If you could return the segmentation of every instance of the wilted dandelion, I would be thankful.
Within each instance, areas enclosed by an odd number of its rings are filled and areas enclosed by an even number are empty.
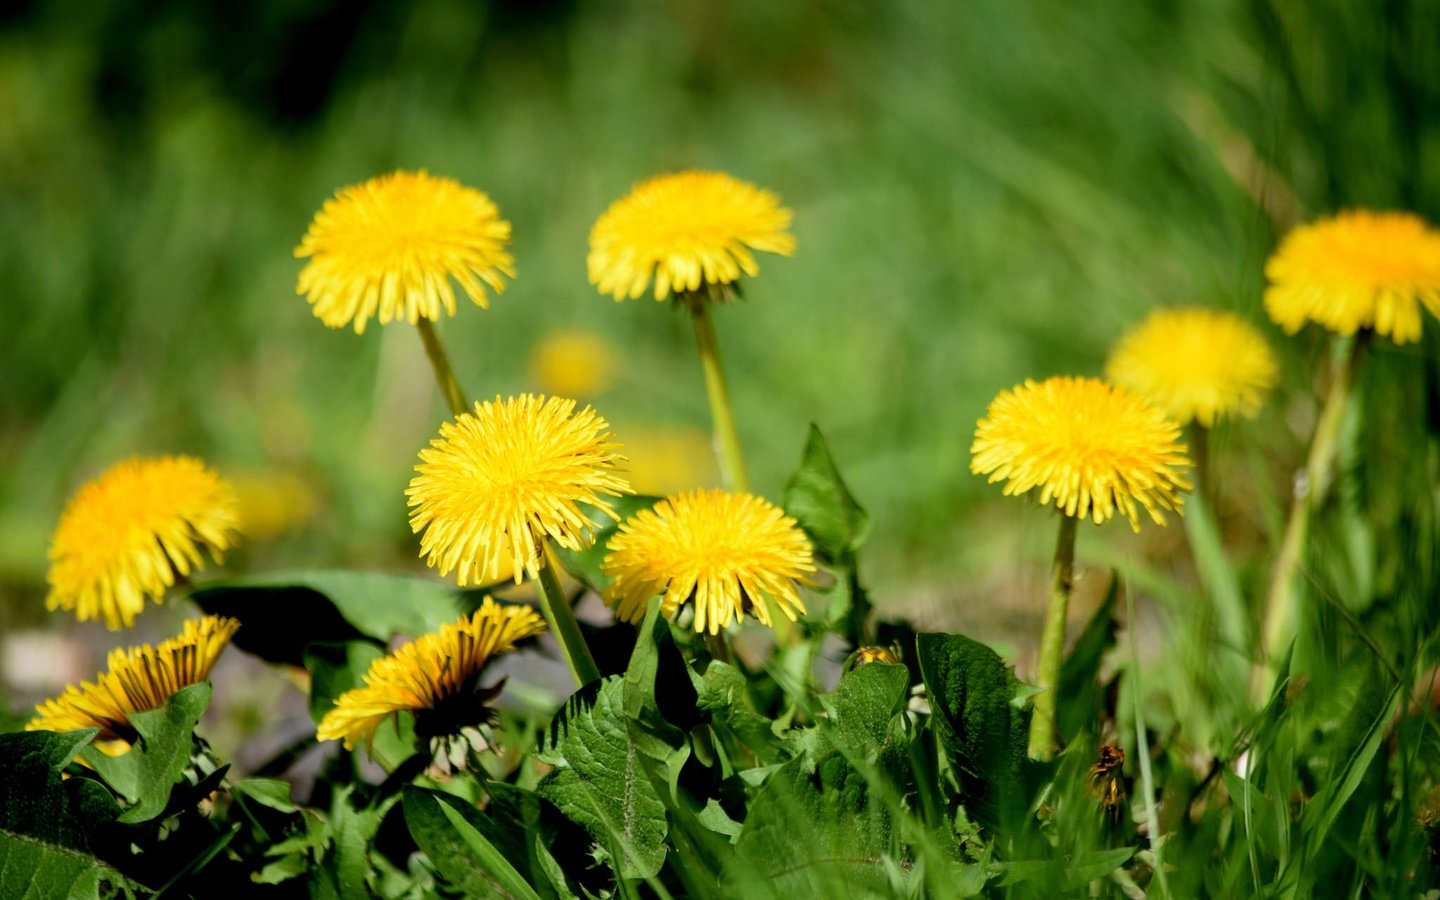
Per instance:
[[[504,682],[484,686],[480,681],[491,658],[514,649],[517,642],[545,631],[545,622],[530,607],[499,604],[487,596],[474,614],[426,634],[373,662],[364,676],[364,686],[342,693],[318,726],[317,736],[320,741],[343,740],[347,750],[372,740],[376,729],[387,719],[403,711],[414,714],[416,735],[429,742],[437,760],[459,767],[469,753],[487,746],[482,728],[493,722],[495,713],[490,705]]]
[[[723,173],[689,171],[658,176],[636,185],[628,195],[612,204],[598,219],[591,231],[587,266],[590,282],[617,300],[634,299],[645,293],[653,278],[655,300],[734,282],[743,274],[753,276],[760,271],[752,250],[792,255],[796,242],[788,230],[793,213],[781,206],[776,195]]]
[[[1400,344],[1417,341],[1422,333],[1421,305],[1433,315],[1440,315],[1440,233],[1412,213],[1352,210],[1295,229],[1286,236],[1265,267],[1269,284],[1263,300],[1272,319],[1293,335],[1309,320],[1345,336],[1367,328]]]
[[[633,622],[642,619],[649,598],[662,594],[661,614],[672,618],[687,602],[694,605],[694,630],[716,634],[748,612],[768,626],[772,621],[765,598],[773,599],[784,616],[793,621],[806,610],[795,586],[815,572],[810,543],[793,519],[760,497],[711,489],[684,493],[662,501],[625,521],[610,540],[602,571],[614,581],[605,591],[605,601],[616,606],[617,616]]]
[[[1233,415],[1252,417],[1259,411],[1264,396],[1274,385],[1278,368],[1274,354],[1260,333],[1241,317],[1225,311],[1196,308],[1155,311],[1116,344],[1105,367],[1108,380],[1153,402],[1181,425],[1194,421],[1208,428],[1221,418]]]
[[[106,671],[98,675],[96,681],[68,687],[60,696],[37,705],[37,717],[25,725],[28,730],[66,731],[87,728],[100,728],[96,741],[134,741],[137,736],[128,718],[131,714],[160,708],[179,690],[208,679],[210,671],[240,625],[237,620],[212,616],[186,622],[181,633],[154,646],[144,645],[110,652]]]
[[[588,407],[576,413],[576,401],[525,394],[514,398],[476,403],[473,410],[441,425],[440,438],[420,453],[421,464],[406,493],[413,508],[409,521],[415,533],[424,530],[420,554],[444,576],[454,570],[459,585],[493,582],[505,568],[500,555],[508,553],[516,582],[524,572],[536,577],[542,559],[541,546],[547,538],[566,549],[580,549],[590,542],[595,524],[581,503],[614,517],[607,495],[630,493],[630,486],[616,468],[623,460],[605,421]]]
[[[971,471],[1005,483],[1004,494],[1019,495],[1038,487],[1041,506],[1052,503],[1066,515],[1103,523],[1118,514],[1127,518],[1138,532],[1140,508],[1158,524],[1164,524],[1164,510],[1179,510],[1183,502],[1180,492],[1191,488],[1181,469],[1191,465],[1177,424],[1147,400],[1096,379],[1060,376],[1038,383],[1031,381],[1000,394],[990,405],[986,417],[979,422],[973,443]]]
[[[332,329],[351,325],[360,334],[373,316],[383,325],[395,319],[415,323],[457,313],[457,302],[452,280],[482,309],[488,303],[486,287],[498,294],[505,290],[504,276],[514,277],[513,257],[506,249],[512,229],[487,195],[449,179],[420,172],[399,171],[339,190],[315,217],[294,255],[309,259],[299,276],[296,292],[306,296],[316,316]]]
[[[200,461],[183,455],[157,458],[133,458],[116,464],[76,492],[64,510],[51,542],[47,608],[74,611],[80,621],[102,617],[111,630],[129,626],[144,608],[146,596],[159,601],[178,578],[203,568],[202,549],[219,563],[223,551],[233,545],[238,524],[237,499],[231,486]]]

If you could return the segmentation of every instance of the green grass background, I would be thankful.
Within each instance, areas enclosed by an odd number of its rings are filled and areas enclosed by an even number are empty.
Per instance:
[[[1263,262],[1284,226],[1347,205],[1406,207],[1440,219],[1438,4],[1204,0],[1194,3],[836,2],[342,3],[255,3],[232,15],[195,3],[22,3],[0,26],[0,624],[40,621],[47,538],[70,491],[114,461],[135,453],[193,452],[222,467],[301,470],[325,504],[310,529],[238,556],[238,566],[306,565],[420,570],[402,496],[415,456],[444,414],[416,337],[408,327],[329,332],[296,294],[293,250],[315,210],[337,188],[394,168],[426,168],[489,192],[513,224],[519,276],[487,312],[468,306],[441,327],[464,385],[477,398],[526,390],[529,348],[554,328],[579,325],[608,335],[625,359],[621,380],[594,404],[616,426],[709,423],[693,343],[684,318],[650,300],[615,304],[585,282],[587,230],[605,206],[646,175],[689,167],[719,168],[777,191],[795,212],[795,257],[764,259],[742,302],[716,315],[756,487],[775,499],[799,456],[808,420],[818,422],[875,525],[865,570],[882,605],[1003,635],[985,612],[1013,594],[1036,608],[1052,524],[1044,511],[1005,499],[967,470],[974,425],[995,393],[1028,377],[1099,372],[1111,341],[1153,306],[1199,302],[1236,310],[1258,324],[1285,357],[1283,384],[1259,421],[1220,430],[1231,521],[1245,552],[1264,553],[1314,415],[1312,381],[1324,342],[1280,335],[1260,309]],[[1084,529],[1080,549],[1166,561],[1183,533]],[[1425,409],[1434,379],[1433,339],[1391,356],[1426,359],[1414,409]]]

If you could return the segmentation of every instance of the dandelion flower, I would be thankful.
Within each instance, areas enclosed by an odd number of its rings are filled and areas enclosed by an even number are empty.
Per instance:
[[[293,530],[309,521],[315,514],[319,502],[314,485],[296,471],[251,470],[230,475],[238,500],[239,529],[250,542],[271,539]]]
[[[390,173],[339,191],[315,217],[294,255],[309,259],[299,276],[296,292],[305,295],[316,316],[333,329],[353,324],[356,333],[363,333],[369,319],[376,315],[382,325],[394,320],[439,320],[442,311],[453,316],[458,309],[452,278],[476,305],[487,307],[486,285],[498,295],[506,288],[503,276],[514,277],[513,257],[506,249],[512,229],[488,195],[447,178],[432,176],[423,171]]]
[[[488,662],[496,655],[513,650],[518,641],[545,631],[544,620],[529,607],[498,604],[487,596],[474,614],[422,636],[372,663],[363,678],[364,686],[343,693],[318,726],[317,737],[322,741],[343,740],[347,750],[372,740],[376,729],[388,718],[402,711],[413,713],[418,737],[444,743],[481,726],[490,724],[494,715],[488,704],[499,693],[500,685],[482,686],[479,681]]]
[[[612,505],[603,497],[632,492],[615,466],[623,460],[604,420],[588,407],[576,413],[574,400],[527,395],[475,404],[473,415],[466,412],[441,426],[440,438],[420,453],[421,462],[408,490],[411,529],[424,532],[420,554],[444,576],[455,569],[459,585],[493,582],[504,569],[501,556],[508,552],[517,583],[525,572],[537,577],[542,546],[547,537],[566,549],[579,550],[591,542],[595,524],[580,505],[588,504],[615,519]]]
[[[1197,308],[1153,312],[1139,325],[1126,334],[1113,350],[1106,366],[1107,379],[1152,401],[1182,425],[1194,421],[1211,428],[1217,419],[1234,414],[1252,418],[1261,407],[1262,397],[1275,383],[1278,363],[1264,338],[1246,320],[1227,312]]]
[[[1163,510],[1180,511],[1184,499],[1178,494],[1191,486],[1178,469],[1192,465],[1177,424],[1147,400],[1093,378],[1054,377],[1040,383],[1029,380],[1014,389],[1001,392],[979,422],[973,443],[971,471],[989,475],[989,482],[1005,481],[1004,494],[1017,496],[1039,486],[1041,505],[1053,503],[1068,516],[1104,523],[1117,514],[1127,517],[1138,532],[1138,504],[1158,524],[1164,524]]]
[[[1401,344],[1419,340],[1422,330],[1421,306],[1440,317],[1440,233],[1411,213],[1356,210],[1342,213],[1290,231],[1267,263],[1265,272],[1270,283],[1263,298],[1270,317],[1292,335],[1310,320],[1342,335],[1349,335],[1368,328]]]
[[[120,462],[81,488],[71,499],[61,517],[50,547],[48,608],[74,611],[80,621],[102,617],[111,630],[129,626],[144,606],[146,596],[159,601],[179,577],[203,568],[202,547],[219,563],[224,550],[232,546],[238,522],[237,499],[231,486],[198,460],[183,455],[151,459],[135,458]]]
[[[532,350],[530,361],[531,376],[544,393],[565,396],[591,396],[605,392],[613,383],[617,367],[615,353],[610,344],[598,333],[576,329],[567,329],[548,334]]]
[[[591,232],[587,265],[590,282],[618,301],[643,296],[654,276],[654,298],[664,300],[672,293],[698,292],[703,285],[715,286],[733,283],[743,274],[754,276],[759,269],[752,251],[792,255],[796,242],[788,230],[793,213],[780,205],[777,195],[722,173],[692,171],[655,177],[636,185],[628,195],[611,205],[598,219]]]
[[[749,612],[767,626],[771,620],[764,597],[773,598],[785,616],[793,622],[806,609],[795,587],[815,571],[810,543],[793,519],[763,499],[752,495],[712,489],[679,494],[641,511],[622,524],[610,540],[602,571],[614,580],[603,595],[623,620],[640,621],[650,598],[663,593],[661,613],[672,618],[684,604],[694,601],[694,630],[715,634]]]
[[[155,646],[145,645],[110,652],[106,671],[98,675],[96,681],[68,687],[60,696],[37,705],[37,717],[26,725],[27,730],[67,731],[94,727],[100,729],[96,741],[134,741],[137,736],[128,716],[164,706],[172,695],[186,687],[206,680],[216,661],[240,625],[236,619],[209,616],[185,622],[182,633]]]

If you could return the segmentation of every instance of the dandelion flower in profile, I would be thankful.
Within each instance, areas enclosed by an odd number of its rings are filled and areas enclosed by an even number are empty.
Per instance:
[[[238,520],[236,495],[230,485],[197,459],[182,455],[157,458],[134,458],[118,463],[81,488],[70,500],[59,521],[50,546],[47,608],[74,611],[80,621],[102,617],[111,630],[129,626],[144,608],[146,596],[159,601],[176,580],[204,567],[201,550],[207,550],[217,564],[234,541]]]
[[[408,489],[411,529],[424,532],[420,554],[444,576],[455,569],[458,585],[493,582],[504,569],[502,555],[508,553],[516,582],[525,572],[537,577],[544,541],[548,538],[565,549],[581,549],[591,541],[595,524],[580,504],[586,504],[614,518],[612,504],[604,498],[632,491],[616,467],[623,460],[604,420],[588,407],[576,413],[576,401],[525,394],[509,399],[476,403],[473,411],[441,425],[440,438],[420,453],[421,463]]]
[[[533,348],[530,358],[531,376],[542,391],[548,394],[575,397],[597,395],[609,389],[613,382],[618,367],[614,349],[601,334],[578,329],[564,329],[547,335]]]
[[[796,582],[806,582],[815,570],[811,545],[793,518],[760,497],[711,489],[681,493],[627,519],[610,539],[602,571],[614,580],[604,593],[605,600],[616,607],[618,617],[634,622],[643,618],[649,598],[663,594],[661,613],[673,618],[684,604],[694,602],[694,631],[716,634],[748,612],[768,626],[771,620],[765,597],[772,598],[791,622],[806,609],[796,589]]]
[[[1253,417],[1260,408],[1264,394],[1275,385],[1277,362],[1266,340],[1248,322],[1233,313],[1199,308],[1155,311],[1123,337],[1114,348],[1106,365],[1106,377],[1113,383],[1149,399],[1182,425],[1194,421],[1211,428],[1217,419],[1231,415]]]
[[[612,204],[598,219],[591,232],[587,266],[590,282],[618,301],[643,296],[653,278],[655,300],[664,300],[673,292],[679,294],[736,282],[742,274],[753,276],[760,270],[752,251],[792,255],[796,241],[788,231],[793,213],[780,205],[777,195],[722,173],[689,171],[655,177],[636,185],[628,195]]]
[[[1142,507],[1157,524],[1164,524],[1163,510],[1180,510],[1184,499],[1179,492],[1191,489],[1180,468],[1191,466],[1178,424],[1145,399],[1097,379],[1060,376],[1038,383],[1030,380],[997,396],[978,425],[972,448],[972,473],[989,475],[989,482],[1005,481],[1004,494],[1019,495],[1040,487],[1040,504],[1052,504],[1069,516],[1103,523],[1118,514],[1127,517],[1135,530],[1139,529],[1138,509]]]
[[[88,728],[100,728],[96,741],[134,741],[137,736],[128,716],[162,707],[177,691],[205,680],[240,624],[236,619],[210,616],[185,622],[182,633],[155,646],[145,645],[110,652],[106,671],[98,675],[96,681],[68,687],[60,696],[37,705],[37,717],[26,725],[27,730],[67,731]]]
[[[449,179],[420,172],[397,171],[339,191],[315,217],[294,255],[309,259],[297,282],[297,293],[305,295],[316,316],[332,329],[351,325],[362,334],[369,319],[376,316],[382,325],[394,321],[439,320],[443,311],[452,316],[458,311],[453,281],[482,309],[488,305],[486,287],[498,294],[505,290],[504,276],[514,277],[513,258],[506,248],[512,229],[488,195]]]
[[[1272,319],[1292,335],[1310,320],[1342,335],[1350,335],[1368,328],[1401,344],[1419,340],[1422,330],[1421,306],[1440,317],[1440,233],[1411,213],[1353,210],[1292,230],[1266,264],[1267,287],[1263,301]]]
[[[320,741],[343,740],[347,750],[371,741],[380,723],[402,711],[414,714],[416,735],[431,742],[438,759],[448,759],[458,767],[464,756],[452,750],[483,749],[486,744],[479,729],[493,722],[494,713],[489,704],[501,690],[501,684],[481,685],[481,679],[488,662],[496,655],[513,650],[518,641],[544,632],[545,621],[529,607],[499,604],[487,596],[474,614],[422,636],[372,663],[364,678],[364,686],[343,693],[318,726],[317,736]]]

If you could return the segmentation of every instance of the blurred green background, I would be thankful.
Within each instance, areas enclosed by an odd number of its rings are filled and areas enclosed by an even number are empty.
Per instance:
[[[245,480],[281,476],[280,497],[299,498],[308,520],[235,555],[232,567],[341,566],[421,572],[402,494],[416,456],[445,414],[413,328],[327,331],[295,293],[294,248],[316,209],[338,188],[395,168],[424,168],[489,192],[512,223],[519,278],[487,311],[467,305],[441,328],[464,386],[476,398],[538,388],[531,352],[562,327],[602,335],[618,361],[612,385],[589,399],[638,454],[668,458],[664,482],[714,481],[714,465],[694,449],[709,420],[687,320],[651,300],[615,304],[585,282],[587,230],[604,207],[644,176],[687,167],[718,168],[775,190],[795,212],[796,256],[764,259],[742,302],[717,313],[740,424],[758,489],[776,499],[814,420],[876,523],[864,571],[882,605],[990,639],[1007,634],[1006,615],[1036,616],[1052,517],[969,474],[969,442],[990,398],[1026,377],[1099,372],[1111,341],[1156,304],[1203,303],[1237,310],[1261,326],[1285,356],[1284,383],[1259,421],[1221,428],[1227,531],[1264,549],[1314,416],[1311,379],[1324,342],[1280,335],[1260,310],[1263,259],[1292,223],[1352,204],[1440,213],[1438,4],[1217,0],[1082,4],[977,2],[522,2],[290,0],[241,4],[59,0],[7,5],[0,33],[0,626],[41,625],[48,535],[73,488],[128,454],[192,453]],[[1085,529],[1079,552],[1166,559],[1182,530]],[[1389,353],[1435,355],[1427,344]]]

